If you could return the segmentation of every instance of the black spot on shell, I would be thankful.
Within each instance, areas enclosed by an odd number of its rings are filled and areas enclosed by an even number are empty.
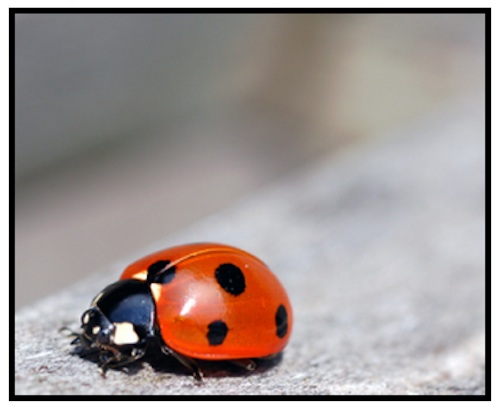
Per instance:
[[[228,328],[225,322],[221,320],[212,321],[208,326],[207,338],[210,345],[214,346],[222,344],[226,337],[228,332]]]
[[[287,334],[288,330],[288,314],[284,305],[280,305],[277,310],[275,316],[276,329],[276,333],[278,337],[282,338]]]
[[[175,275],[175,266],[172,266],[167,269],[164,269],[169,265],[170,261],[168,260],[161,260],[156,262],[155,262],[148,267],[148,271],[147,280],[148,283],[158,283],[165,284],[171,282]]]
[[[241,270],[236,266],[230,263],[222,264],[215,270],[215,276],[220,286],[227,292],[235,296],[237,296],[244,292],[246,286],[245,282],[245,278]]]

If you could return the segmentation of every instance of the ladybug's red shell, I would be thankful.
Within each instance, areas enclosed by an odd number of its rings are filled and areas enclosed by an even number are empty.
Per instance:
[[[278,280],[265,264],[254,256],[236,248],[212,243],[203,243],[175,247],[149,255],[127,266],[120,279],[137,279],[145,281],[155,274],[159,279],[149,285],[156,305],[156,320],[164,343],[171,349],[188,357],[209,360],[224,360],[265,357],[280,352],[288,342],[292,327],[292,310],[287,294]]]

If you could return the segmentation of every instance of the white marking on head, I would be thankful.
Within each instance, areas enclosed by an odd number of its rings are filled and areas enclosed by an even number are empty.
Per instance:
[[[139,337],[135,331],[132,323],[128,322],[121,322],[119,323],[113,323],[114,327],[114,331],[111,337],[112,342],[117,345],[133,344],[139,342]]]
[[[93,335],[97,335],[101,329],[101,327],[99,326],[94,326],[92,329],[92,333]]]
[[[87,313],[86,312],[82,318],[82,322],[85,326],[86,325],[88,324],[90,320],[90,316],[88,312]]]

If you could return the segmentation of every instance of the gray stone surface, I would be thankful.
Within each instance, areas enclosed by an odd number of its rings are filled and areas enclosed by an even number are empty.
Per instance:
[[[268,369],[247,374],[226,367],[207,366],[204,386],[198,386],[177,367],[156,369],[148,363],[130,368],[130,372],[109,371],[105,380],[99,375],[96,364],[71,355],[70,341],[56,331],[64,324],[77,329],[80,315],[97,292],[116,278],[128,261],[119,261],[69,288],[18,312],[15,319],[15,394],[141,395],[172,394],[194,395],[301,394],[307,395],[396,394],[485,394],[485,177],[484,108],[480,99],[473,98],[369,144],[359,145],[327,157],[310,168],[299,170],[229,208],[143,249],[130,256],[130,261],[148,252],[179,243],[197,241],[217,241],[241,247],[264,259],[288,289],[294,308],[295,319],[293,335],[280,363]]]

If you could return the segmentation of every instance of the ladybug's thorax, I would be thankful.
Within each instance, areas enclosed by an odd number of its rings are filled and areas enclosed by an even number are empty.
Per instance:
[[[81,324],[82,331],[80,340],[86,349],[98,350],[102,352],[111,352],[111,361],[118,362],[130,359],[131,352],[144,351],[147,342],[154,334],[155,305],[148,285],[144,282],[136,280],[123,280],[115,283],[107,287],[94,298],[91,307],[82,315]]]

